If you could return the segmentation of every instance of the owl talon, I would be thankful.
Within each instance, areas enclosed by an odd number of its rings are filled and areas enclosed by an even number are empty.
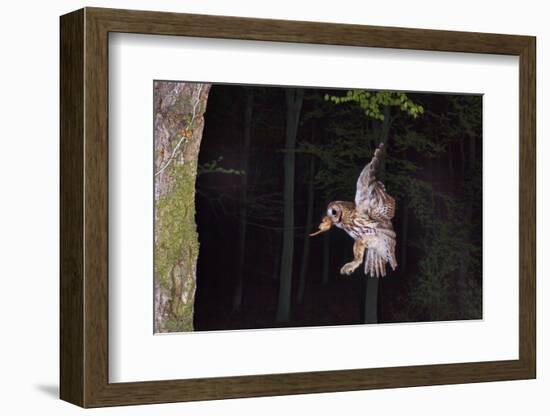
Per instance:
[[[345,275],[350,275],[357,269],[358,265],[357,265],[353,262],[352,262],[345,264],[340,270],[340,274]]]

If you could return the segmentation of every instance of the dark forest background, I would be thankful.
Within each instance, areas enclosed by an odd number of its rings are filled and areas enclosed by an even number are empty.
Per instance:
[[[206,330],[478,319],[482,318],[482,97],[477,95],[437,94],[359,90],[309,89],[213,84],[208,100],[196,188],[197,221],[200,245],[194,322],[195,330]],[[313,239],[307,235],[316,229],[330,200],[354,200],[356,179],[380,142],[385,142],[387,148],[377,175],[397,202],[397,212],[393,222],[397,235],[398,268],[379,280],[365,277],[361,267],[351,276],[339,275],[340,267],[352,259],[353,240],[338,228]]]

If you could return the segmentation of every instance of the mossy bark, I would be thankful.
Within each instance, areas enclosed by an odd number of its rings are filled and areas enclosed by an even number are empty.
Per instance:
[[[154,193],[155,209],[154,245],[155,313],[155,332],[193,331],[194,298],[196,285],[196,266],[199,249],[199,244],[195,220],[195,185],[200,145],[204,126],[204,117],[210,84],[156,81],[154,85],[154,114],[155,186]]]

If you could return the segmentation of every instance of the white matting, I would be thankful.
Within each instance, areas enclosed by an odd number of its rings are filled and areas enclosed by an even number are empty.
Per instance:
[[[511,359],[518,358],[518,227],[519,205],[518,185],[519,167],[518,140],[518,58],[503,56],[378,49],[120,34],[110,34],[109,224],[109,346],[110,382],[117,382],[409,365]],[[153,79],[284,85],[476,93],[483,93],[483,189],[484,219],[483,320],[477,321],[229,331],[153,335],[153,105]]]

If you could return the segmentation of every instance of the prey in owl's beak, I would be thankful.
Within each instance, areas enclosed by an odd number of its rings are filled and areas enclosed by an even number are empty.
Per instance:
[[[327,231],[331,228],[332,224],[332,223],[331,219],[327,216],[324,216],[321,223],[318,228],[320,230],[314,233],[310,234],[310,236],[315,236]]]

